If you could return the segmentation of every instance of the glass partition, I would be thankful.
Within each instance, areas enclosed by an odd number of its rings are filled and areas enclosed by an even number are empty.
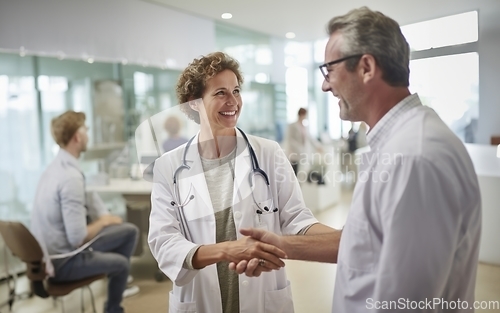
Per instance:
[[[243,114],[239,117],[238,126],[248,133],[270,139],[279,140],[283,137],[282,132],[282,127],[276,117],[283,115],[283,110],[286,110],[286,105],[283,106],[281,100],[277,100],[280,96],[280,89],[274,84],[269,82],[272,74],[273,54],[270,42],[270,36],[218,22],[216,24],[216,41],[217,49],[225,52],[236,59],[240,64],[245,81],[242,87],[243,109]],[[276,102],[280,103],[279,108]]]
[[[50,125],[52,118],[70,109],[86,112],[89,129],[89,147],[81,161],[82,168],[88,177],[101,170],[101,159],[110,162],[117,157],[120,152],[131,155],[129,162],[134,162],[133,146],[129,146],[129,141],[141,120],[175,104],[175,85],[179,71],[116,63],[107,63],[33,56],[23,56],[7,53],[0,53],[0,143],[0,211],[0,219],[19,220],[28,224],[33,200],[40,175],[56,154],[59,148],[51,136]],[[128,177],[130,164],[126,164],[123,174]]]
[[[34,77],[33,58],[29,57],[22,58],[16,55],[0,54],[0,143],[0,200],[0,218],[8,220],[18,220],[28,224],[30,210],[39,176],[43,168],[42,159],[42,151],[40,143],[41,136],[39,126],[39,109],[37,105],[37,96]]]

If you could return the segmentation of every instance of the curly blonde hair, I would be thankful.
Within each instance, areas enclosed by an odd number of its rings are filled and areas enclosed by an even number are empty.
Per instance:
[[[202,98],[206,85],[207,81],[219,73],[225,70],[230,70],[235,74],[240,86],[243,84],[243,77],[239,67],[238,61],[223,52],[214,52],[193,60],[180,75],[176,87],[177,98],[180,104],[180,109],[192,120],[199,124],[200,120],[199,113],[191,108],[188,102],[197,99]]]

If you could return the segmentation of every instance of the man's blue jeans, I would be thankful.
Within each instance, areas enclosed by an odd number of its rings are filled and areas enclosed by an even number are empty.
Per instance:
[[[53,260],[55,271],[55,276],[51,281],[58,282],[77,280],[96,275],[105,274],[108,276],[108,300],[105,309],[105,313],[120,313],[124,312],[121,304],[124,290],[126,288],[130,265],[130,258],[135,248],[138,236],[138,229],[135,225],[128,223],[122,223],[124,224],[112,225],[105,228],[98,234],[103,234],[88,249],[68,259]]]

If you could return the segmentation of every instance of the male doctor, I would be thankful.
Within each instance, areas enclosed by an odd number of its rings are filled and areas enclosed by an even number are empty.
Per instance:
[[[324,76],[323,91],[330,92],[339,99],[340,117],[344,120],[366,122],[370,129],[367,138],[371,151],[363,155],[351,208],[344,228],[334,233],[311,236],[280,236],[257,229],[241,230],[242,234],[273,244],[285,251],[289,258],[338,263],[332,312],[380,312],[399,311],[440,312],[455,307],[454,312],[470,312],[463,307],[473,305],[481,223],[481,205],[477,178],[466,148],[431,108],[422,105],[418,95],[409,93],[409,46],[395,21],[379,12],[375,12],[364,7],[332,19],[328,25],[329,39],[325,52],[325,63],[320,68]],[[253,276],[261,274],[259,267],[243,261],[229,266],[238,272]],[[462,306],[456,307],[459,300]]]

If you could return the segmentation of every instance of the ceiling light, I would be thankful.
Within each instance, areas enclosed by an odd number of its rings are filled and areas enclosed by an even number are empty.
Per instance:
[[[230,19],[232,18],[232,14],[230,13],[224,13],[221,15],[222,19]]]
[[[255,76],[255,81],[258,83],[263,83],[261,84],[269,83],[269,77],[266,73],[262,73],[261,71],[261,73],[257,73]]]
[[[87,62],[90,64],[94,63],[94,59],[90,57],[90,58],[87,59]]]
[[[295,38],[296,37],[295,33],[291,32],[287,32],[285,35],[286,38],[291,39]]]
[[[167,58],[165,63],[166,67],[171,68],[175,68],[177,65],[177,63],[175,59],[171,58]]]

